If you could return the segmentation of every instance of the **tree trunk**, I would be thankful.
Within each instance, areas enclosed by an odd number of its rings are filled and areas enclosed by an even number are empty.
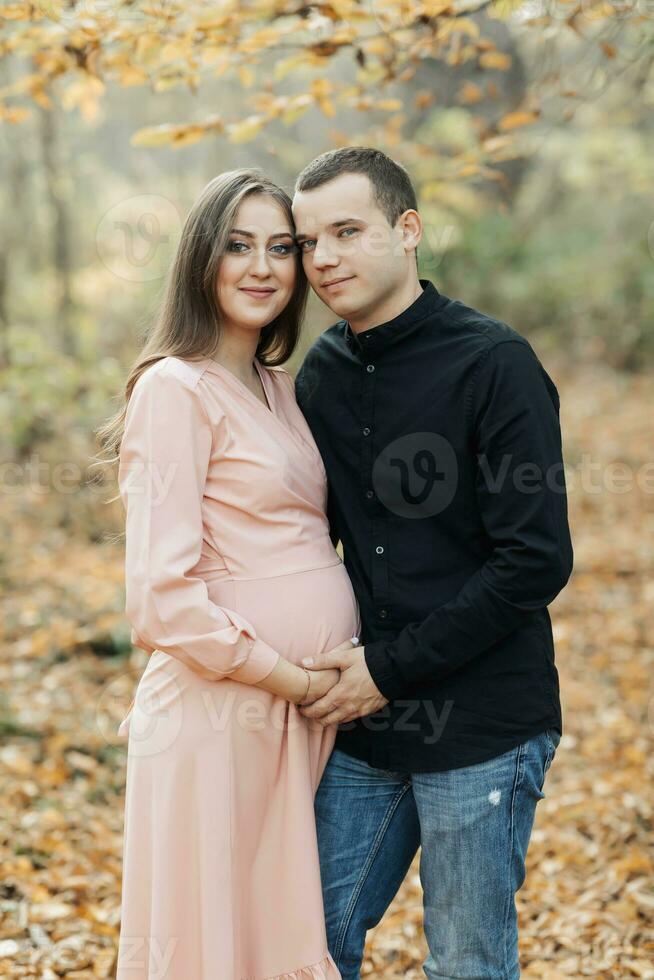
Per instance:
[[[58,289],[57,304],[57,325],[64,353],[71,356],[76,355],[76,342],[73,319],[74,307],[72,296],[71,227],[68,205],[60,157],[60,148],[57,137],[57,120],[56,109],[41,109],[41,137],[42,153],[47,192],[52,214],[52,258],[56,272]]]

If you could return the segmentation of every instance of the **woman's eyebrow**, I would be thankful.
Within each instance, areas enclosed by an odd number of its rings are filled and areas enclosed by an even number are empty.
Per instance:
[[[253,239],[256,237],[254,233],[236,228],[231,229],[231,234],[239,234],[245,237]],[[288,238],[292,239],[293,237],[292,233],[288,232],[281,232],[270,236],[269,240],[279,238]]]

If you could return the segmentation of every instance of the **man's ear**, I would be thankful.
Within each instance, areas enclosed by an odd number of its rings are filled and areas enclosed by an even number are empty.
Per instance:
[[[406,251],[411,251],[416,250],[421,240],[423,232],[422,220],[418,212],[413,209],[409,209],[402,214],[398,220],[399,229],[401,230],[403,242]]]

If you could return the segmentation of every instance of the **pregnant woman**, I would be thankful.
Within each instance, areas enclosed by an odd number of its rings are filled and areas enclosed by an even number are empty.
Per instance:
[[[338,679],[339,671],[310,672],[299,666],[304,656],[346,645],[361,626],[349,577],[330,540],[326,515],[326,477],[321,458],[295,399],[292,377],[280,367],[295,347],[307,289],[297,254],[289,197],[256,170],[223,173],[208,184],[186,219],[159,320],[127,381],[125,410],[104,428],[105,444],[119,451],[119,487],[126,510],[126,608],[135,643],[151,654],[119,733],[128,736],[121,927],[117,980],[339,980],[340,974],[327,950],[313,806],[313,799],[337,732],[304,718],[296,706],[323,696]]]

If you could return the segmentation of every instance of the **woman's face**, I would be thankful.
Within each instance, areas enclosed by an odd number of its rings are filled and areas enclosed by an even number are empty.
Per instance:
[[[227,329],[231,326],[255,330],[260,330],[275,319],[285,308],[292,296],[297,276],[296,251],[293,234],[294,230],[280,205],[272,198],[263,194],[252,194],[240,204],[230,235],[230,239],[218,272],[216,284],[217,301],[224,317],[222,327]]]

